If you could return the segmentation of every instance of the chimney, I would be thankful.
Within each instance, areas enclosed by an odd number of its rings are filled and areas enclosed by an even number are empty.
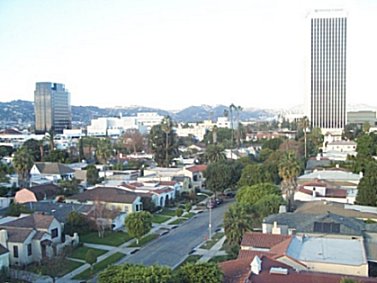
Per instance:
[[[316,189],[314,186],[312,192],[312,197],[315,198],[316,196]]]
[[[360,178],[363,178],[363,172],[361,170],[359,173]]]
[[[287,211],[287,209],[285,205],[280,205],[279,208],[279,214],[284,213],[288,212]]]
[[[262,263],[261,259],[257,256],[256,255],[251,263],[251,269],[252,273],[256,274],[257,276],[260,273],[261,269],[261,263]]]
[[[339,168],[339,164],[336,164],[336,168],[338,169]]]

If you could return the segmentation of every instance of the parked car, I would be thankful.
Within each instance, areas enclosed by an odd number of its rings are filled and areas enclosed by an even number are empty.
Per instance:
[[[207,203],[207,208],[211,208],[211,209],[216,207],[217,205],[216,201],[212,199],[210,199]]]
[[[217,198],[216,201],[216,205],[219,205],[223,203],[223,199],[221,198]]]

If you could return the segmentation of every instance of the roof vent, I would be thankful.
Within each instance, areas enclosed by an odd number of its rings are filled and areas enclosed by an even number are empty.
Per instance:
[[[275,267],[271,267],[270,272],[270,274],[272,274],[287,275],[288,273],[288,269],[286,268]]]

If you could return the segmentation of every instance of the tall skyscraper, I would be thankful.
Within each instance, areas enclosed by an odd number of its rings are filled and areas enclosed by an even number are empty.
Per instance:
[[[70,93],[65,88],[63,84],[47,82],[37,82],[35,92],[34,90],[35,124],[35,133],[45,133],[51,130],[55,133],[62,133],[64,129],[70,129],[72,122],[71,116]]]
[[[341,10],[316,10],[309,15],[310,23],[310,62],[309,66],[310,70],[310,119],[312,127],[322,128],[322,132],[331,132],[343,129],[346,123],[346,58],[347,36],[347,17],[345,12]]]

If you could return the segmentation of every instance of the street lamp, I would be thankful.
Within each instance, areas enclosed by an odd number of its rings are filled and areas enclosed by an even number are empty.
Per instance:
[[[211,212],[212,210],[212,203],[210,203],[209,206],[209,222],[208,226],[209,234],[209,240],[211,240],[211,234],[212,222],[211,224],[212,220]],[[198,192],[197,195],[201,195],[205,196],[209,198],[209,202],[211,200],[212,196],[209,195],[204,193]]]

